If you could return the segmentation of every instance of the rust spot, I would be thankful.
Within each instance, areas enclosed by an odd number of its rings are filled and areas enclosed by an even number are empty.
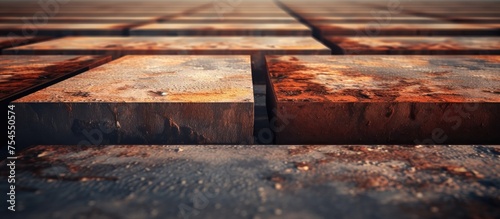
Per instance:
[[[318,148],[318,146],[314,146],[309,145],[305,146],[301,146],[297,148],[293,149],[288,149],[288,151],[289,155],[293,156],[296,155],[305,154],[309,152],[314,150],[314,149]]]
[[[326,158],[319,160],[320,164],[332,162],[352,162],[354,163],[360,161],[382,162],[393,161],[402,161],[406,163],[417,170],[424,171],[444,171],[451,175],[474,179],[480,179],[482,175],[476,171],[469,170],[464,167],[444,162],[446,161],[435,153],[429,153],[425,152],[417,153],[413,150],[419,150],[414,147],[395,148],[397,147],[386,147],[384,152],[380,150],[369,149],[367,146],[346,146],[347,149],[357,153],[324,153]]]
[[[77,72],[89,68],[96,62],[95,58],[88,56],[82,56],[54,63],[50,63],[49,65],[40,64],[26,65],[22,64],[16,65],[17,64],[11,65],[7,68],[0,68],[0,76],[2,80],[0,80],[0,94],[4,94],[0,98],[6,97],[22,90],[49,82],[57,78]],[[3,60],[1,65],[9,65],[9,60]],[[81,96],[77,94],[76,96]]]
[[[311,99],[309,100],[323,99],[325,98],[320,96],[328,93],[327,89],[322,85],[311,81],[313,78],[313,76],[309,74],[301,73],[312,69],[308,67],[298,63],[296,63],[300,61],[296,60],[292,62],[277,60],[271,60],[269,67],[269,72],[275,82],[274,85],[276,94],[281,94],[290,97],[295,97],[295,99],[288,99],[292,101],[296,99],[304,100]]]
[[[79,97],[90,97],[90,93],[88,92],[76,91],[78,92],[74,92],[73,91],[72,96]]]

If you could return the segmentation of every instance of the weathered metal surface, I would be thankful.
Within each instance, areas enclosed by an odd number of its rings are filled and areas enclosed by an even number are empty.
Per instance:
[[[385,14],[378,16],[316,16],[304,17],[303,19],[311,23],[319,23],[317,24],[326,23],[365,23],[374,22],[383,24],[394,23],[415,23],[419,24],[426,23],[441,23],[446,22],[435,18],[424,17],[418,16],[401,16],[393,17],[390,15]]]
[[[449,18],[448,19],[455,22],[466,23],[500,23],[500,17],[486,17],[468,16],[462,16],[460,17],[456,16],[452,16]]]
[[[32,37],[12,36],[0,36],[0,50],[2,49],[24,45],[30,43],[38,42],[40,41],[47,40],[50,38],[46,37]]]
[[[16,105],[16,114],[24,116],[17,120],[19,145],[44,144],[78,144],[86,140],[86,133],[100,132],[101,136],[96,144],[111,144],[115,143],[130,144],[237,144],[248,143],[253,134],[253,96],[250,56],[126,56],[119,59],[66,80],[14,101]]]
[[[180,23],[155,23],[153,24],[148,24],[133,28],[130,31],[130,35],[157,36],[155,35],[172,36],[194,36],[192,35],[201,36],[310,36],[312,32],[307,26],[299,23],[267,23],[263,24],[243,23],[188,23],[184,24]]]
[[[276,125],[276,143],[281,144],[375,144],[421,144],[431,139],[435,143],[441,144],[466,143],[500,143],[500,114],[500,74],[500,56],[266,56],[272,91],[268,92],[268,107],[273,109]]]
[[[67,37],[59,39],[3,50],[3,54],[10,54],[17,50],[21,54],[111,54],[116,55],[139,54],[226,54],[244,55],[261,53],[262,54],[330,54],[330,50],[325,46],[311,37]]]
[[[5,55],[0,57],[0,102],[5,103],[21,96],[33,92],[50,83],[56,82],[99,65],[105,62],[110,61],[111,57],[105,56],[25,56]]]
[[[0,35],[7,35],[12,33],[14,34],[23,35],[26,33],[33,34],[37,36],[51,36],[55,37],[57,36],[80,35],[88,35],[92,36],[107,35],[111,35],[115,36],[124,35],[126,29],[132,24],[122,23],[107,23],[109,24],[101,23],[51,23],[35,25],[29,24],[18,24],[0,23]]]
[[[152,22],[160,18],[159,16],[132,17],[114,17],[98,16],[92,17],[86,16],[82,17],[72,16],[58,16],[54,17],[47,17],[47,23],[129,23],[148,22]],[[27,18],[20,16],[18,17],[0,17],[0,23],[19,23],[24,24]]]
[[[183,16],[178,17],[174,17],[170,19],[163,19],[162,22],[169,23],[296,23],[298,22],[295,18],[291,17],[276,17],[254,16],[209,16],[203,17]]]
[[[314,26],[320,34],[324,35],[339,36],[366,36],[364,35],[373,36],[500,36],[500,30],[496,30],[495,28],[470,24],[457,24],[451,23],[447,24],[441,23],[417,24],[397,24],[391,23],[387,24],[369,23],[365,23],[333,24],[335,23],[327,24],[323,23],[319,24],[317,22]]]
[[[311,37],[66,37],[68,38],[57,39],[38,44],[34,44],[3,50],[3,54],[106,54],[116,56],[134,54],[176,54],[181,55],[185,54],[206,55],[252,55],[252,71],[254,75],[254,82],[261,84],[265,82],[265,66],[264,55],[269,54],[331,54],[330,49],[317,41]]]
[[[455,55],[475,55],[479,54],[488,55],[500,55],[500,39],[493,37],[330,37],[325,39],[331,47],[337,47],[337,50],[333,52],[352,55],[375,54],[422,55],[440,54]]]
[[[280,9],[273,9],[269,10],[261,9],[240,8],[236,7],[237,8],[232,8],[226,11],[222,10],[221,11],[225,13],[222,13],[212,8],[208,8],[207,11],[198,11],[189,15],[194,17],[217,16],[241,16],[245,17],[252,16],[277,17],[290,17],[290,15],[286,12]]]
[[[180,218],[331,218],[333,214],[337,218],[499,218],[500,189],[497,185],[500,177],[500,146],[479,146],[467,145],[410,147],[405,146],[250,146],[121,146],[114,145],[104,147],[38,146],[22,152],[16,163],[16,216],[20,218]],[[2,176],[0,182],[1,189],[7,188],[7,162],[0,162]]]

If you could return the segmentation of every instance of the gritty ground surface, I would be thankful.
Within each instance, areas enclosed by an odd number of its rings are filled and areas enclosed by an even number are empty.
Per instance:
[[[16,186],[17,218],[244,218],[358,218],[498,218],[500,214],[500,146],[453,146],[108,146],[104,147],[40,146],[24,150],[17,161]],[[2,178],[7,176],[6,164],[2,163]],[[1,189],[7,188],[5,179],[1,179]]]

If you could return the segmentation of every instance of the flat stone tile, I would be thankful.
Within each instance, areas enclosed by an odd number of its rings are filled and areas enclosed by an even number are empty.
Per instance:
[[[134,17],[113,17],[101,16],[89,17],[67,16],[57,16],[48,18],[47,23],[51,24],[52,23],[131,23],[148,22],[152,22],[162,17],[160,16],[156,16]],[[0,17],[0,23],[19,23],[24,24],[26,17],[21,16],[17,17]]]
[[[269,54],[283,55],[288,54],[331,54],[330,49],[311,37],[67,37],[44,42],[39,44],[32,44],[8,49],[1,51],[6,54],[106,54],[115,56],[137,54],[146,55],[168,54],[177,55],[252,55],[252,66],[254,77],[254,82],[259,83],[265,83],[265,66],[264,55]]]
[[[333,24],[335,23],[326,24],[325,22],[320,24],[315,24],[315,28],[318,30],[319,34],[334,36],[346,36],[344,35],[353,36],[496,36],[500,35],[500,31],[493,28],[469,24],[453,24],[455,23],[444,24],[440,23],[436,24],[432,23],[428,24],[395,24],[391,23],[386,25],[380,25],[365,23]]]
[[[47,37],[27,37],[17,36],[13,35],[15,36],[0,36],[0,50],[12,47],[16,47],[18,46],[27,44],[41,41],[51,39]]]
[[[21,218],[50,218],[55,219],[88,217],[88,215],[128,219],[149,218],[153,215],[159,218],[177,218],[181,215],[204,218],[240,218],[244,215],[257,215],[261,218],[292,217],[309,218],[328,218],[332,215],[345,215],[350,218],[496,218],[499,211],[495,204],[500,190],[494,183],[500,176],[499,154],[500,145],[465,145],[416,147],[404,145],[328,145],[324,146],[306,145],[275,146],[235,145],[208,146],[198,145],[116,145],[84,147],[58,146],[38,146],[21,151],[16,162],[16,203],[27,208],[15,212]],[[8,159],[0,163],[3,171],[7,171]],[[196,212],[179,210],[196,208],[201,209]],[[8,186],[6,176],[2,186]]]
[[[25,24],[0,23],[0,35],[7,35],[11,33],[19,35],[23,35],[26,33],[32,34],[38,36],[51,36],[55,37],[57,36],[80,35],[96,36],[103,35],[110,35],[117,36],[126,34],[125,30],[132,24],[122,23],[109,23],[107,24],[101,23],[50,23],[37,25]]]
[[[186,24],[170,23],[156,23],[152,24],[149,24],[137,27],[130,30],[130,35],[157,36],[194,36],[192,35],[201,36],[310,36],[312,32],[308,27],[300,23],[290,24],[272,24],[268,23],[264,24],[234,23],[223,23],[225,24],[217,23],[210,24],[202,23],[190,23]]]
[[[199,11],[188,15],[195,17],[217,16],[242,16],[246,17],[251,16],[256,16],[275,17],[290,17],[291,15],[284,11],[280,10],[263,11],[259,10],[251,10],[239,11],[236,9],[229,8],[225,10],[223,7],[221,10],[215,10],[205,11],[207,12]]]
[[[331,47],[336,47],[333,52],[338,53],[352,55],[375,54],[387,54],[410,55],[434,55],[438,54],[445,55],[500,55],[500,39],[493,37],[330,37],[325,39]]]
[[[110,56],[25,56],[5,55],[0,57],[0,101],[3,103],[33,92],[42,87],[69,77],[111,60]]]
[[[91,133],[99,133],[99,144],[121,143],[126,144],[153,144],[157,143],[172,144],[239,144],[248,143],[252,139],[254,106],[250,56],[126,56],[16,100],[16,114],[24,116],[17,120],[18,131],[17,136],[21,145],[42,144],[80,144],[96,136]]]
[[[397,142],[401,144],[422,144],[431,139],[440,144],[447,144],[471,142],[482,144],[500,141],[500,136],[495,133],[500,133],[500,75],[498,74],[500,66],[500,56],[266,56],[272,90],[268,92],[268,107],[273,108],[276,125],[276,143],[281,144],[299,143],[304,144],[384,144]]]
[[[315,16],[305,17],[304,19],[311,23],[316,23],[320,24],[325,23],[335,24],[340,23],[340,24],[345,23],[365,23],[374,22],[382,24],[388,24],[392,23],[394,24],[405,23],[403,24],[410,23],[420,24],[429,23],[442,23],[447,22],[436,18],[423,17],[417,16],[399,16],[395,17],[386,15],[382,16]]]
[[[174,17],[170,19],[161,20],[164,23],[299,23],[295,18],[291,17],[280,17],[246,16],[217,16],[195,17],[191,16],[187,15],[187,16]]]
[[[328,48],[311,37],[65,37],[44,42],[27,45],[4,50],[3,54],[10,54],[16,51],[22,54],[110,54],[116,55],[139,54],[209,54],[244,55],[260,53],[267,54],[331,54]]]
[[[448,18],[450,19],[449,20],[456,22],[465,23],[500,23],[500,17],[486,17],[468,16],[452,16]]]

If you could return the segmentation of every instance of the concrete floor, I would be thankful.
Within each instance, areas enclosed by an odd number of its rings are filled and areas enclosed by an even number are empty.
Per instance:
[[[497,218],[500,214],[500,146],[268,146],[105,146],[95,147],[39,146],[24,150],[17,161],[17,207],[16,218],[333,218]],[[0,188],[7,189],[6,166],[2,161],[2,178]],[[2,215],[7,210],[2,206]]]

